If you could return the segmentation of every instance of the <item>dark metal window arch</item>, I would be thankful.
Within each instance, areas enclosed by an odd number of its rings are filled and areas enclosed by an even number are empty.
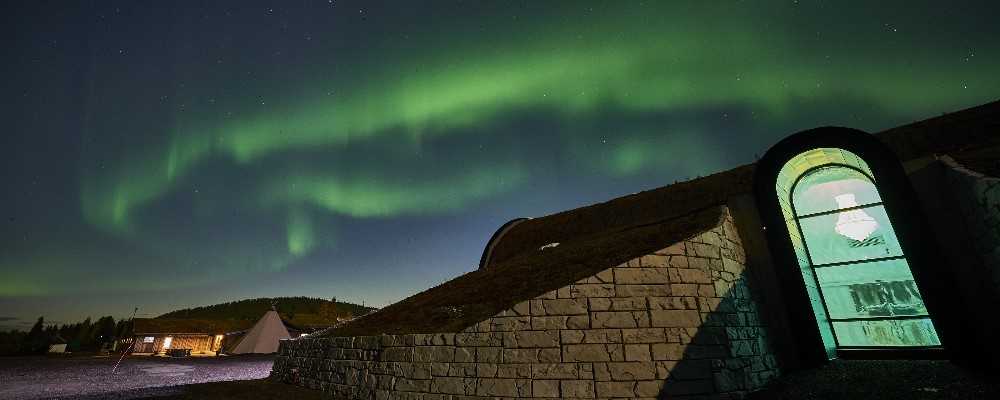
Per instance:
[[[783,361],[793,368],[824,363],[828,358],[818,319],[819,315],[814,314],[808,288],[803,283],[802,267],[789,236],[789,230],[799,227],[797,223],[786,222],[781,205],[785,200],[775,189],[775,179],[786,162],[805,152],[820,148],[835,148],[849,151],[865,162],[871,173],[860,172],[872,183],[876,185],[879,199],[898,239],[899,249],[907,259],[914,278],[924,300],[946,354],[954,359],[959,352],[966,355],[967,347],[960,341],[948,340],[959,335],[963,315],[953,312],[955,305],[950,294],[955,288],[954,278],[944,266],[940,254],[935,251],[936,244],[918,202],[914,202],[915,194],[896,155],[873,135],[855,129],[836,127],[823,127],[800,132],[787,137],[771,147],[755,165],[754,194],[767,247],[774,267],[779,299],[786,308],[784,320],[789,333],[787,347],[792,355]],[[876,358],[925,357],[930,355],[919,350],[892,350],[863,356]],[[794,177],[786,175],[786,179],[797,180],[809,174],[803,172]],[[821,167],[830,167],[832,163],[824,163]],[[877,206],[865,203],[860,207]],[[789,198],[788,205],[795,203]]]

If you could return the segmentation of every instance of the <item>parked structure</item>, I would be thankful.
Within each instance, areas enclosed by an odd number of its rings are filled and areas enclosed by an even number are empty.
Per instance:
[[[169,349],[190,349],[192,354],[214,354],[222,348],[224,338],[227,333],[248,329],[251,325],[250,321],[238,320],[232,321],[181,319],[137,318],[134,321],[133,336],[134,344],[131,349],[133,353],[159,354]]]
[[[487,244],[480,268],[316,337],[282,342],[272,375],[282,380],[332,393],[337,398],[365,399],[382,398],[462,399],[471,398],[736,398],[757,389],[781,373],[814,366],[833,358],[948,358],[970,366],[995,367],[1000,355],[991,340],[997,321],[985,317],[1000,301],[1000,101],[871,135],[847,128],[821,128],[795,134],[778,143],[756,164],[548,216],[506,223]]]

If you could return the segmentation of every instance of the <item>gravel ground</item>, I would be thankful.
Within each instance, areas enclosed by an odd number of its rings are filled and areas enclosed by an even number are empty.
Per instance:
[[[795,399],[821,400],[846,399],[854,400],[877,399],[919,400],[928,399],[1000,399],[1000,377],[988,374],[966,370],[944,360],[837,360],[819,368],[793,373],[780,378],[763,391],[752,394],[748,400],[772,400]]]
[[[257,379],[265,378],[269,375],[273,362],[273,356],[196,357],[175,359],[171,358],[134,356],[124,359],[116,374],[112,375],[111,370],[118,358],[112,357],[83,357],[77,358],[55,357],[34,357],[0,358],[0,399],[34,400],[39,399],[71,399],[75,400],[94,399],[131,399],[155,396],[176,395],[180,389],[174,386],[208,382]]]

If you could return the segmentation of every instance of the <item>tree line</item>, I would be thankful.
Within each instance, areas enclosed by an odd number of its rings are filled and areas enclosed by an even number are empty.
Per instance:
[[[47,352],[50,345],[58,343],[66,343],[66,351],[75,352],[97,351],[104,347],[112,345],[117,338],[127,336],[131,331],[130,321],[126,320],[117,321],[111,316],[105,316],[93,321],[88,317],[84,321],[72,324],[50,325],[45,326],[44,317],[40,317],[28,332],[18,330],[6,331],[0,331],[0,355],[22,355],[43,354]]]

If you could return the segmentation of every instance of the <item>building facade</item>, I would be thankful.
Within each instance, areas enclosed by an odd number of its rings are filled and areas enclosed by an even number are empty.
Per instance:
[[[998,355],[989,340],[996,322],[981,316],[1000,299],[1000,103],[993,103],[872,135],[845,128],[822,128],[795,134],[776,144],[758,163],[555,215],[506,223],[487,244],[479,269],[316,337],[282,342],[272,375],[280,380],[330,392],[337,398],[361,399],[380,398],[445,399],[496,398],[739,398],[786,371],[811,367],[835,358],[947,358],[973,367],[994,368]]]

